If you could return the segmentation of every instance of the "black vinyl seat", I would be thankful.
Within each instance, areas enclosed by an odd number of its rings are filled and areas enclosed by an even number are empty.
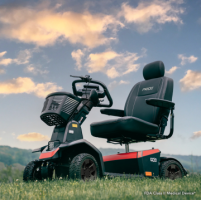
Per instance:
[[[146,101],[148,99],[152,99],[167,100],[167,102],[172,101],[173,87],[173,80],[170,78],[164,76],[165,70],[164,64],[160,61],[157,61],[146,65],[143,70],[143,75],[145,80],[138,83],[134,85],[129,95],[125,104],[124,110],[106,109],[102,109],[100,113],[104,114],[116,116],[122,117],[121,118],[99,122],[95,122],[90,125],[91,129],[91,134],[96,137],[105,138],[109,141],[124,142],[132,142],[152,140],[154,139],[149,134],[159,134],[161,127],[161,121],[162,119],[167,121],[170,111],[171,110],[163,107],[157,107],[152,105],[148,105]],[[165,126],[168,124],[166,122]],[[164,128],[164,122],[163,125]]]
[[[97,137],[110,138],[122,137],[122,135],[127,138],[136,138],[141,139],[143,140],[147,132],[148,133],[152,134],[156,134],[160,131],[158,125],[148,122],[145,121],[135,117],[126,116],[118,119],[104,121],[102,122],[97,122],[92,124],[91,127],[91,132],[96,134],[93,136]]]

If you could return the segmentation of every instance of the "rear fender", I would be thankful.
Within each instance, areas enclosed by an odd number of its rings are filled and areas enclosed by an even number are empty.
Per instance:
[[[184,171],[184,174],[187,175],[187,171],[186,170],[181,163],[181,162],[176,159],[172,157],[160,157],[160,162],[171,160],[174,160],[178,162],[182,167]]]

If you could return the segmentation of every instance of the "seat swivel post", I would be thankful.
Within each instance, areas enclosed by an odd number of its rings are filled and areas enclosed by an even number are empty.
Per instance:
[[[126,143],[125,146],[125,152],[128,153],[129,151],[129,143]]]

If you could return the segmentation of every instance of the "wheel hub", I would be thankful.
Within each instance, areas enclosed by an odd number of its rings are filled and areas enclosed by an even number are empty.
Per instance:
[[[177,165],[173,164],[172,164],[167,168],[166,173],[166,177],[173,180],[178,178],[182,178],[182,175],[181,171]]]
[[[90,179],[95,179],[97,175],[96,170],[95,163],[90,159],[86,159],[83,163],[82,165],[81,174],[83,180]]]

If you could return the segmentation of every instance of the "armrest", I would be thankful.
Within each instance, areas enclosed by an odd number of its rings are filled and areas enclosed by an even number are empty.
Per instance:
[[[124,117],[124,110],[112,109],[102,109],[99,111],[103,114],[115,116],[122,117]]]
[[[165,108],[170,110],[174,109],[175,102],[174,104],[173,102],[166,100],[161,99],[149,98],[151,99],[147,99],[145,100],[147,104],[154,106]]]

